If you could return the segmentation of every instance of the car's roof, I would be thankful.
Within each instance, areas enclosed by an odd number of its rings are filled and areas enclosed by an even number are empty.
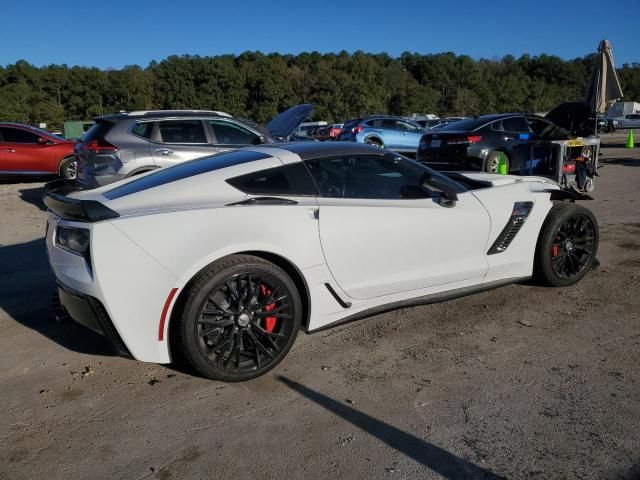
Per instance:
[[[14,127],[22,129],[31,131],[40,135],[44,135],[55,138],[58,140],[66,140],[50,132],[30,125],[22,124],[14,122],[0,122],[0,126],[7,127]]]
[[[389,152],[374,146],[353,142],[321,142],[309,141],[307,142],[298,142],[270,144],[261,145],[260,148],[270,148],[286,150],[299,156],[302,160],[306,160],[324,157],[335,156],[364,154],[383,155]]]
[[[229,118],[233,116],[225,112],[209,110],[152,110],[150,111],[141,111],[123,112],[115,114],[104,115],[96,118],[97,120],[118,121],[124,119],[140,118],[151,119],[159,118],[192,117],[199,118],[204,116],[207,117],[225,117]]]
[[[444,132],[472,131],[495,121],[513,117],[534,116],[522,113],[504,113],[500,114],[490,114],[464,118],[448,123],[438,131]]]

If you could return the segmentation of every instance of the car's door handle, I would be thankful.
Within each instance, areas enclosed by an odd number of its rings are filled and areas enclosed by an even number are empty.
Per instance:
[[[515,139],[515,137],[508,136],[504,136],[503,139],[505,141],[511,141]]]
[[[16,152],[15,149],[11,148],[7,149],[1,149],[0,151],[6,152],[9,153],[14,153]]]
[[[155,152],[157,154],[165,156],[173,154],[173,151],[169,149],[156,149]]]

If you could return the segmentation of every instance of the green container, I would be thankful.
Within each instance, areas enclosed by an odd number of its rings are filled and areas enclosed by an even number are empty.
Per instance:
[[[63,137],[66,139],[80,139],[82,136],[94,123],[93,121],[68,121],[63,123]]]

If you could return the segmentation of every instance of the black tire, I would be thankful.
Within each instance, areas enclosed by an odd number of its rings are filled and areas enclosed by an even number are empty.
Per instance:
[[[202,375],[210,379],[231,382],[245,381],[262,375],[276,366],[284,357],[293,345],[301,324],[302,304],[297,288],[289,276],[277,266],[261,258],[249,255],[232,255],[214,263],[201,272],[189,288],[175,318],[177,322],[175,345],[183,359]]]
[[[61,162],[59,170],[59,174],[61,178],[68,179],[77,179],[77,159],[74,157],[67,157]]]
[[[591,211],[579,205],[572,203],[558,203],[553,206],[544,223],[537,243],[534,268],[534,277],[540,283],[552,286],[566,286],[574,284],[583,278],[592,267],[596,257],[599,239],[599,234],[597,221]]]
[[[497,151],[493,151],[488,154],[486,161],[484,171],[488,173],[498,173],[498,168],[500,156],[501,154],[504,155],[506,161],[507,173],[509,173],[510,166],[510,162],[508,156],[503,152]]]
[[[379,148],[384,148],[384,145],[382,141],[377,138],[367,138],[365,141],[366,144],[378,147]]]

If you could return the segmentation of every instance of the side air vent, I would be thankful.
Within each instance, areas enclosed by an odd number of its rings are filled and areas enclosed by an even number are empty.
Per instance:
[[[504,252],[511,243],[525,222],[533,206],[533,202],[529,201],[525,202],[516,202],[513,207],[512,213],[510,218],[506,225],[489,250],[488,255],[496,254]]]

